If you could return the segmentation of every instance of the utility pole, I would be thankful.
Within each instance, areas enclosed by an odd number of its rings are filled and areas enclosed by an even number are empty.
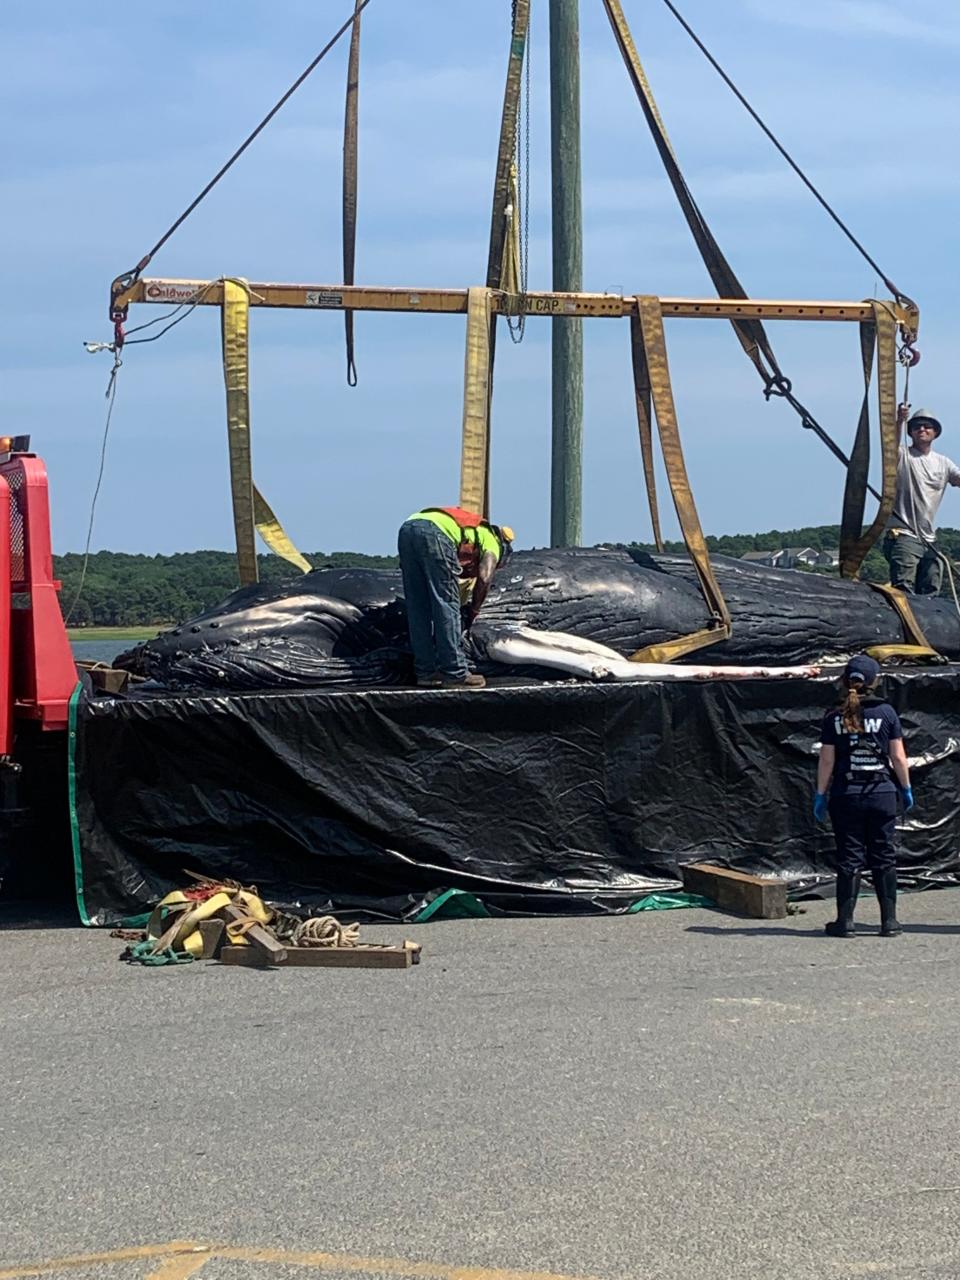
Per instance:
[[[550,0],[550,51],[553,290],[558,291],[582,291],[582,231],[580,129],[579,0]],[[576,546],[582,542],[582,454],[583,372],[582,320],[575,318],[552,319],[552,415],[551,546]]]

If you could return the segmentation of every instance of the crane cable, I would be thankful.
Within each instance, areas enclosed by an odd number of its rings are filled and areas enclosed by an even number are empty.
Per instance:
[[[361,0],[356,0],[348,62],[344,123],[342,191],[343,284],[352,285],[355,279],[358,167],[358,109],[361,24],[360,20]],[[347,383],[351,387],[358,385],[354,354],[354,313],[349,308],[344,311]]]
[[[881,278],[898,303],[912,307],[916,304],[909,296],[903,293],[882,269],[844,222],[782,144],[678,10],[672,0],[663,0],[664,4],[748,113],[847,238]]]
[[[156,254],[222,178],[347,31],[357,23],[360,14],[372,0],[356,0],[354,11],[305,69],[289,87],[253,130],[194,199],[141,259],[133,269],[117,277],[112,285],[110,316],[115,325],[115,341],[121,347],[124,341],[123,324],[127,314],[127,306],[118,307],[113,300],[133,285]]]
[[[602,0],[623,59],[662,162],[702,258],[719,296],[746,299],[748,295],[721,250],[681,171],[638,54],[619,0]],[[850,467],[850,458],[793,392],[792,383],[779,365],[763,325],[758,319],[736,318],[730,322],[743,349],[763,381],[765,398],[779,397],[785,400],[800,417],[802,427],[812,431],[846,467]],[[900,351],[901,362],[915,364],[920,354],[913,348],[911,335],[905,335]],[[890,282],[890,286],[900,299],[907,299]],[[881,496],[872,486],[867,487],[879,501]],[[876,268],[886,283],[887,277]]]

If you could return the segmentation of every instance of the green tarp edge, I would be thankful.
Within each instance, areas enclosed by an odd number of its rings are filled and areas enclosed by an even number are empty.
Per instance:
[[[87,912],[84,896],[83,874],[77,808],[76,750],[77,746],[77,708],[83,686],[79,682],[70,698],[68,709],[68,766],[67,770],[68,782],[68,798],[76,901],[80,918],[83,925],[91,927],[93,923]]]
[[[712,899],[700,895],[681,892],[653,893],[638,900],[628,908],[627,914],[632,914],[644,911],[681,909],[686,908],[712,908],[716,905]]]
[[[465,891],[452,888],[444,891],[412,919],[411,923],[425,923],[433,919],[492,918],[492,914],[477,895]],[[699,895],[676,892],[672,893],[652,893],[639,898],[627,908],[626,914],[633,914],[644,911],[682,909],[695,907],[710,908],[715,905],[713,900]]]

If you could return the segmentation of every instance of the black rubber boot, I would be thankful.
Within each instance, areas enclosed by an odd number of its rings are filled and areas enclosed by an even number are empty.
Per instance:
[[[860,886],[861,872],[852,874],[840,871],[837,875],[836,885],[837,919],[826,924],[825,931],[829,936],[841,938],[852,938],[857,936],[853,921],[853,917]]]
[[[880,937],[894,937],[902,934],[902,928],[896,917],[897,885],[897,873],[895,867],[872,871],[872,877],[881,913]]]

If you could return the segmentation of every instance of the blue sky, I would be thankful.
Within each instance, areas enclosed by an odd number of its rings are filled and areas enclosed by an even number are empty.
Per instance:
[[[145,252],[347,15],[350,0],[171,1],[110,7],[19,0],[4,7],[0,97],[6,124],[2,190],[5,303],[0,320],[0,401],[4,431],[29,431],[51,474],[55,550],[82,550],[98,463],[109,356],[86,354],[83,340],[108,338],[108,282]],[[682,11],[891,277],[922,304],[922,356],[910,397],[945,416],[944,450],[956,456],[953,374],[960,327],[951,299],[957,290],[960,7],[955,0],[682,0]],[[397,524],[419,505],[456,501],[464,334],[463,318],[357,316],[358,389],[345,387],[341,315],[259,312],[252,316],[253,433],[256,480],[299,545],[306,549],[393,550]],[[483,281],[510,0],[372,0],[365,14],[361,79],[358,283],[462,286]],[[753,297],[863,298],[878,290],[876,278],[788,170],[658,0],[623,0],[688,182]],[[217,311],[202,308],[158,343],[128,349],[120,380],[93,547],[160,553],[232,545]],[[340,270],[340,158],[346,42],[342,42],[151,265],[148,275],[336,282]],[[728,325],[673,322],[668,341],[687,460],[705,528],[716,534],[838,521],[843,470],[782,405],[767,405]],[[711,287],[669,190],[598,0],[582,2],[585,288],[705,296]],[[633,407],[627,322],[585,323],[585,542],[649,538]],[[498,344],[494,413],[493,516],[516,526],[520,545],[545,545],[549,528],[550,322],[531,319],[523,345]],[[770,336],[800,395],[841,442],[850,443],[862,388],[855,326],[777,326]],[[531,288],[550,288],[547,0],[533,0]],[[956,499],[946,498],[942,522],[960,525]],[[158,313],[141,306],[131,324]]]

